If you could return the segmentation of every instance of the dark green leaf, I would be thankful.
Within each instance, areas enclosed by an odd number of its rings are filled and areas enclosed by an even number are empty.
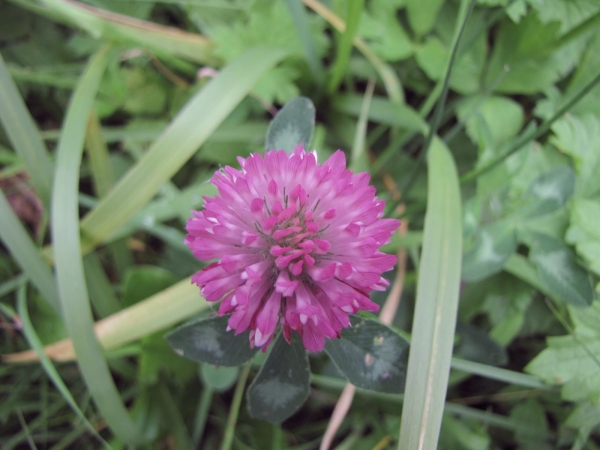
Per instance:
[[[299,337],[294,333],[289,345],[281,333],[276,340],[269,354],[260,371],[248,390],[248,401],[250,414],[255,417],[275,423],[281,422],[293,414],[307,398],[310,388],[310,368],[305,349]]]
[[[152,266],[137,266],[128,271],[125,280],[122,301],[124,307],[128,307],[157,293],[169,287],[178,281],[174,275],[169,271],[160,267]]]
[[[224,366],[220,367],[209,364],[203,364],[201,368],[201,374],[203,382],[215,391],[226,391],[234,385],[239,373],[239,367],[226,367]]]
[[[464,252],[462,266],[462,279],[469,281],[476,281],[487,277],[500,271],[505,262],[516,249],[516,238],[514,229],[508,221],[499,221],[482,228],[476,233],[474,241]]]
[[[568,303],[580,306],[589,306],[595,297],[591,278],[585,270],[578,265],[572,252],[563,242],[547,235],[533,232],[519,234],[520,240],[524,241],[530,248],[529,259],[536,265],[541,280],[552,293],[557,297]]]
[[[325,350],[332,359],[338,368],[351,383],[361,388],[383,392],[394,393],[402,393],[404,389],[408,357],[409,343],[391,328],[377,321],[353,316],[351,320],[352,327],[344,329],[339,340],[327,340]]]
[[[266,150],[280,149],[290,152],[294,150],[296,145],[304,144],[306,148],[310,145],[315,125],[315,107],[309,99],[304,97],[298,97],[285,105],[271,122],[267,132],[266,145]]]
[[[259,348],[250,348],[249,341],[249,331],[236,335],[231,331],[226,331],[229,316],[204,319],[183,326],[170,333],[166,336],[170,344],[177,353],[192,360],[220,366],[239,366],[252,358]]]
[[[456,332],[458,336],[458,340],[455,344],[453,354],[462,358],[472,361],[490,365],[505,365],[508,361],[508,357],[505,349],[489,337],[484,331],[469,324],[465,324],[457,323]]]

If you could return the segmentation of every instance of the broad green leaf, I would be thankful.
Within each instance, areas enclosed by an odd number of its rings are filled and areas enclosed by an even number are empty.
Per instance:
[[[404,392],[407,364],[409,343],[395,331],[387,326],[375,320],[356,317],[351,317],[352,326],[343,330],[339,339],[328,340],[325,345],[325,350],[341,372],[351,383],[360,388],[389,393],[400,393]]]
[[[450,413],[444,414],[440,435],[440,448],[447,450],[480,450],[490,448],[491,439],[488,431],[485,426],[474,421],[466,421],[456,418]]]
[[[578,265],[572,252],[563,242],[547,235],[533,232],[521,232],[518,239],[524,242],[530,247],[529,259],[537,266],[540,279],[547,289],[553,292],[555,296],[566,302],[579,306],[589,306],[595,297],[590,275]]]
[[[125,276],[122,298],[123,307],[128,307],[165,289],[176,283],[177,279],[171,272],[160,267],[145,265],[147,266],[138,266],[131,268]]]
[[[280,423],[293,414],[305,402],[310,390],[310,369],[306,351],[299,336],[293,332],[291,339],[291,344],[287,343],[282,332],[273,343],[271,349],[257,376],[248,389],[247,397],[249,412],[253,417],[263,419],[273,423]]]
[[[304,97],[300,97],[291,101],[285,105],[271,122],[267,131],[266,146],[266,150],[284,150],[288,152],[294,151],[295,147],[302,144],[308,150],[311,142],[315,124],[315,107],[309,99]]]
[[[219,366],[239,366],[252,358],[259,348],[250,348],[249,331],[236,335],[234,331],[227,331],[229,316],[224,316],[199,320],[182,326],[165,336],[177,354],[193,360]]]
[[[465,123],[466,131],[468,135],[475,144],[478,144],[484,140],[483,136],[484,132],[489,132],[492,146],[497,149],[506,142],[517,135],[523,126],[524,116],[522,106],[513,100],[506,97],[494,96],[483,98],[476,96],[465,100],[457,109],[459,119]]]
[[[502,220],[483,227],[476,232],[473,242],[468,246],[463,255],[461,276],[464,280],[471,281],[476,281],[487,277],[502,270],[502,268],[507,259],[513,254],[517,246],[516,236],[514,228],[510,222],[505,220]]]
[[[525,194],[522,199],[526,202],[517,212],[518,215],[536,219],[541,216],[549,214],[564,206],[569,198],[573,195],[575,188],[575,175],[569,167],[565,166],[561,166],[548,172],[544,173],[534,180]]]
[[[570,225],[566,235],[566,241],[576,246],[577,253],[588,263],[591,270],[600,276],[600,201],[577,199],[572,203]]]
[[[408,15],[408,19],[411,26],[415,33],[422,36],[431,30],[435,23],[438,13],[444,2],[444,0],[406,0],[406,6]]]
[[[529,14],[518,25],[509,20],[504,20],[498,29],[487,73],[486,85],[491,86],[496,78],[508,67],[508,72],[495,89],[500,92],[530,94],[542,91],[558,80],[563,73],[571,68],[574,62],[558,52],[553,53],[551,44],[555,41],[559,27],[556,23],[542,24],[535,15]]]
[[[541,434],[548,431],[548,424],[545,411],[540,402],[535,399],[529,399],[518,404],[511,410],[510,416],[513,421],[520,423],[526,423],[531,429],[531,431],[536,431]],[[554,448],[549,441],[545,442],[531,432],[516,431],[515,436],[520,448],[525,448],[529,450],[551,450]]]
[[[600,301],[596,300],[590,308],[582,309],[570,305],[569,309],[574,325],[574,335],[547,338],[548,347],[544,350],[524,369],[528,372],[538,376],[550,384],[563,384],[562,396],[565,400],[578,401],[590,401],[596,404],[600,403],[600,362],[598,356],[600,352],[600,329],[598,325],[600,321]]]
[[[360,22],[359,29],[359,33],[371,47],[373,51],[387,61],[394,62],[403,60],[410,57],[414,51],[413,45],[407,33],[404,29],[401,22],[396,19],[395,11],[390,12],[381,7],[370,7],[371,11],[363,11]]]
[[[555,123],[552,127],[555,137],[551,138],[551,142],[559,149],[572,157],[576,171],[578,175],[576,183],[576,196],[590,198],[600,194],[600,178],[598,174],[600,170],[600,122],[597,116],[591,114],[587,114],[580,118],[569,114]]]
[[[209,364],[202,364],[201,369],[201,376],[204,383],[212,389],[219,392],[223,392],[229,390],[235,383],[239,374],[239,368],[235,367],[217,366]]]
[[[417,288],[417,295],[406,385],[410,387],[405,393],[399,442],[399,449],[436,449],[437,445],[448,381],[458,303],[462,247],[461,210],[460,192],[454,160],[446,147],[439,141],[434,139],[428,155],[428,199],[424,230],[423,246]]]

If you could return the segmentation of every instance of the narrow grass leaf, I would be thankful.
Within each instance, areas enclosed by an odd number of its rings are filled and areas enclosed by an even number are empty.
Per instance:
[[[308,65],[317,84],[322,84],[324,73],[322,63],[317,52],[316,47],[315,40],[310,29],[309,17],[301,1],[302,0],[286,0],[286,4],[287,4],[299,37],[302,44]]]
[[[433,142],[428,157],[428,199],[424,230],[423,248],[419,272],[413,329],[399,442],[399,449],[436,449],[439,434],[447,387],[457,311],[462,250],[461,207],[460,194],[455,163],[449,151],[437,137]]]
[[[94,245],[107,239],[139,211],[158,191],[189,159],[219,125],[244,98],[250,91],[256,82],[286,54],[281,51],[263,48],[256,48],[245,53],[230,64],[215,78],[187,103],[165,131],[153,144],[144,156],[120,181],[89,215],[84,218],[81,224],[83,238],[90,240],[83,250],[89,250]]]
[[[43,346],[38,337],[29,317],[26,301],[26,286],[24,283],[18,292],[17,299],[18,313],[22,323],[22,330],[28,342],[38,356],[41,364],[50,379],[65,400],[91,433],[100,441],[105,448],[109,449],[111,448],[108,444],[98,433],[82,412],[48,356],[44,352]]]
[[[71,99],[64,122],[63,131],[58,146],[56,165],[56,181],[53,188],[51,216],[58,289],[66,326],[73,342],[81,373],[94,400],[107,423],[120,440],[130,443],[140,442],[143,438],[130,418],[117,390],[99,344],[94,333],[92,313],[85,281],[79,235],[78,189],[79,183],[79,169],[81,162],[87,121],[107,62],[108,47],[105,47],[92,57]]]
[[[24,164],[38,194],[47,208],[50,203],[50,196],[52,184],[53,165],[46,148],[40,136],[38,128],[28,111],[13,80],[10,75],[2,57],[0,53],[0,121],[14,148],[20,159]]]
[[[76,26],[85,30],[97,38],[101,37],[109,39],[127,42],[148,48],[160,54],[179,56],[195,62],[214,65],[220,61],[213,54],[214,44],[203,36],[196,34],[111,12],[74,1],[60,0],[42,0],[42,2],[49,10]]]
[[[331,72],[331,76],[329,84],[329,91],[335,93],[346,71],[352,49],[352,43],[355,35],[358,29],[361,14],[364,7],[364,0],[348,0],[347,7],[346,25],[341,37],[338,42],[336,58]]]
[[[44,262],[38,249],[35,245],[28,233],[15,214],[2,191],[0,189],[0,237],[26,275],[36,287],[41,294],[54,308],[58,312],[60,312],[60,305],[56,283],[51,270]]]
[[[368,171],[369,167],[368,157],[366,153],[366,136],[370,106],[375,84],[374,80],[370,79],[367,85],[366,91],[363,100],[358,120],[351,155],[351,168],[355,173],[358,172]]]
[[[197,286],[191,284],[190,277],[149,298],[96,323],[94,328],[97,337],[104,350],[112,350],[148,335],[166,328],[202,311],[208,307],[208,303],[199,295]],[[71,361],[76,357],[71,339],[65,339],[45,347],[46,354],[52,359],[58,361]],[[9,363],[19,363],[37,361],[37,356],[35,352],[28,351],[7,355],[3,355],[2,360]]]
[[[91,171],[94,184],[95,191],[98,198],[103,197],[110,189],[114,183],[114,176],[109,158],[109,152],[104,138],[102,134],[100,121],[93,110],[88,119],[86,137],[86,148],[89,161],[89,167]]]

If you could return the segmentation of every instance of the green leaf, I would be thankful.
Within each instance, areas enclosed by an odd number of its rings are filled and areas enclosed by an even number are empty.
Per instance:
[[[202,364],[201,369],[201,375],[203,382],[213,390],[220,392],[228,391],[235,383],[239,374],[239,368],[235,367],[217,366],[209,364]]]
[[[561,241],[544,234],[530,231],[519,233],[519,239],[530,247],[529,259],[536,265],[542,283],[559,298],[568,303],[580,306],[589,306],[594,299],[594,292],[591,278],[586,271],[579,266],[569,248]]]
[[[472,325],[457,323],[456,332],[458,339],[455,344],[453,354],[461,358],[479,363],[497,366],[502,366],[508,362],[508,357],[505,349],[496,342],[490,338],[486,332]]]
[[[252,358],[259,348],[250,348],[249,337],[249,330],[237,335],[232,331],[227,331],[229,316],[224,316],[199,320],[182,326],[165,336],[177,354],[193,360],[219,366],[239,366]]]
[[[529,14],[518,25],[509,20],[504,20],[498,30],[487,73],[486,85],[491,86],[496,78],[508,67],[508,72],[495,89],[500,92],[530,94],[542,91],[547,88],[559,79],[561,74],[572,68],[574,61],[557,52],[552,53],[552,44],[556,39],[559,26],[555,23],[547,24],[542,24],[535,15]]]
[[[536,219],[540,217],[554,212],[565,205],[575,190],[575,175],[570,167],[562,166],[544,173],[534,180],[529,187],[523,198],[527,204],[521,207],[517,213],[518,215]]]
[[[176,277],[169,271],[160,267],[152,266],[136,266],[128,271],[125,277],[122,299],[123,306],[128,307],[153,295],[171,286],[177,282]]]
[[[600,201],[578,199],[573,202],[571,210],[570,225],[567,231],[566,237],[566,241],[575,245],[578,253],[588,264],[591,270],[600,276]]]
[[[304,97],[300,97],[291,101],[285,105],[271,122],[267,131],[266,144],[266,150],[284,150],[291,153],[297,145],[304,144],[305,149],[308,149],[313,135],[315,124],[315,107],[309,99]]]
[[[574,335],[547,338],[548,348],[542,351],[524,370],[538,376],[550,384],[563,384],[562,396],[565,400],[578,401],[590,401],[596,404],[600,403],[600,361],[596,355],[600,355],[600,330],[597,325],[600,321],[600,301],[595,301],[591,307],[585,309],[569,306],[569,310],[574,324]]]
[[[423,246],[417,288],[417,295],[406,385],[411,388],[406,391],[403,407],[399,447],[409,449],[415,448],[434,449],[437,445],[448,382],[459,294],[462,241],[460,192],[455,163],[448,149],[439,140],[434,139],[428,155],[428,199],[425,220]]]
[[[484,141],[484,133],[489,132],[492,146],[497,149],[503,144],[518,134],[523,125],[524,118],[523,109],[520,104],[506,97],[495,96],[484,98],[476,96],[466,100],[459,106],[457,111],[459,119],[465,124],[467,134],[476,145]]]
[[[353,384],[360,388],[389,393],[404,393],[409,343],[396,332],[389,327],[375,320],[368,319],[352,316],[351,321],[352,326],[343,330],[339,339],[328,340],[325,345],[325,350],[345,377]]]
[[[472,244],[467,247],[464,253],[462,263],[462,279],[469,281],[475,281],[480,280],[500,271],[506,261],[516,250],[517,244],[515,231],[510,221],[501,220],[483,227],[477,231],[473,240]]]
[[[578,175],[576,183],[576,196],[590,198],[600,194],[600,179],[598,175],[600,168],[600,122],[597,116],[591,114],[587,114],[580,118],[569,114],[553,124],[552,130],[556,135],[550,140],[559,150],[570,155],[573,159],[575,169]]]
[[[436,21],[437,16],[445,0],[406,0],[406,5],[409,22],[413,30],[419,35],[423,35],[432,29]]]
[[[144,337],[141,342],[141,353],[138,366],[139,370],[138,374],[138,378],[140,382],[147,385],[151,385],[159,382],[161,372],[168,376],[169,380],[174,381],[183,387],[195,374],[197,369],[197,365],[190,361],[175,354],[169,344],[164,338],[163,333],[158,332]]]
[[[387,11],[382,8],[370,7],[371,12],[365,11],[362,12],[359,28],[359,35],[364,38],[374,52],[386,61],[395,62],[409,58],[414,52],[413,45],[407,33],[402,26],[402,23],[396,19],[395,11],[391,12]]]
[[[336,57],[331,69],[331,77],[329,81],[329,92],[333,93],[337,91],[339,85],[343,77],[347,70],[348,63],[353,45],[353,41],[358,29],[362,12],[365,4],[365,0],[347,0],[346,4],[347,12],[345,19],[345,27],[341,36],[337,41],[337,48]]]
[[[305,349],[300,338],[296,333],[292,333],[290,345],[287,342],[281,332],[272,347],[256,378],[248,389],[247,397],[249,412],[253,417],[263,419],[273,423],[280,423],[293,414],[304,402],[308,396],[310,389],[310,368]]]

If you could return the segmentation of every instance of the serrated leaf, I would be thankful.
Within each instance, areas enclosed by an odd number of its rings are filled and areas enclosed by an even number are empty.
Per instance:
[[[541,280],[547,288],[557,297],[568,303],[579,306],[589,306],[595,298],[591,279],[587,272],[578,265],[572,252],[563,242],[545,234],[528,231],[519,234],[519,239],[527,244],[530,248],[529,259],[536,265]]]
[[[239,368],[237,367],[216,366],[209,364],[203,364],[201,367],[201,376],[204,383],[212,389],[216,391],[222,392],[226,391],[234,385],[239,373]]]
[[[351,316],[351,322],[352,326],[343,330],[340,339],[328,340],[325,345],[325,350],[334,362],[340,371],[351,383],[360,388],[389,393],[402,393],[404,389],[408,359],[409,343],[391,328],[375,320]]]
[[[266,146],[266,150],[284,150],[291,153],[297,145],[303,144],[307,149],[312,139],[315,125],[315,107],[309,99],[304,97],[298,97],[285,105],[271,122],[267,131]]]
[[[597,325],[600,321],[600,301],[595,301],[590,308],[583,309],[569,306],[569,310],[574,324],[574,334],[569,336],[551,337],[547,339],[548,348],[541,352],[524,370],[538,376],[549,384],[563,384],[562,397],[567,400],[578,401],[587,400],[597,404],[600,402],[600,361],[596,355],[600,355],[600,330]]]
[[[291,416],[305,401],[310,389],[310,368],[305,349],[299,337],[293,332],[290,345],[285,340],[282,333],[278,336],[259,372],[248,390],[247,396],[249,411],[253,417],[266,420],[273,423],[279,423]]]
[[[498,221],[482,228],[476,233],[474,241],[466,250],[463,255],[462,269],[461,276],[464,280],[471,281],[478,281],[502,270],[502,267],[508,258],[514,253],[517,245],[515,231],[510,222],[506,221]]]
[[[235,335],[233,331],[226,331],[229,316],[223,316],[199,320],[183,326],[165,336],[173,349],[180,355],[198,362],[221,366],[239,366],[251,359],[259,348],[250,348],[249,341],[249,331]]]

